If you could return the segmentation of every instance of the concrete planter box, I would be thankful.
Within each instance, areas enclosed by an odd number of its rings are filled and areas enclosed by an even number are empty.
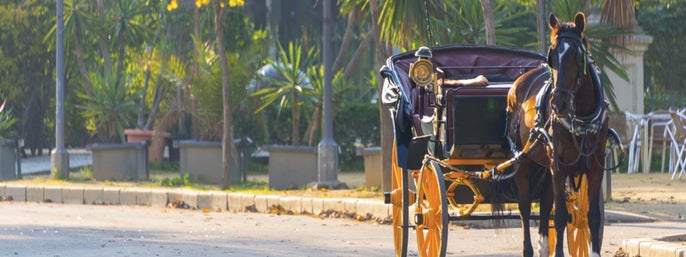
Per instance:
[[[221,142],[212,142],[192,140],[183,140],[179,142],[179,161],[180,175],[183,179],[185,173],[189,174],[191,181],[214,184],[219,184],[224,180]]]
[[[112,144],[94,144],[91,148],[93,159],[92,161],[93,165],[92,169],[93,177],[97,180],[147,180],[149,177],[148,156],[147,149],[148,145],[144,142],[136,143]]]
[[[383,175],[381,169],[381,147],[371,147],[362,149],[362,153],[364,160],[364,164],[365,184],[368,188],[373,186],[381,189],[383,185]]]
[[[10,139],[0,139],[0,180],[12,180],[18,178],[17,171],[18,157],[16,140]]]
[[[217,184],[222,183],[224,176],[223,172],[222,151],[221,142],[214,142],[191,140],[183,140],[179,142],[179,161],[180,175],[183,179],[184,174],[188,173],[191,181],[204,183]]]
[[[296,146],[279,146],[273,145],[265,148],[269,153],[269,187],[275,189],[287,189],[300,188],[318,180],[318,156],[316,147]]]

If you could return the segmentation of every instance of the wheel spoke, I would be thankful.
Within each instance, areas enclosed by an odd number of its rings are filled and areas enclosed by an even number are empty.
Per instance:
[[[568,252],[569,250],[570,255],[578,257],[589,257],[590,235],[590,230],[588,224],[588,219],[587,217],[589,208],[588,185],[586,178],[586,176],[573,177],[575,183],[580,186],[578,192],[571,191],[575,200],[570,207],[570,213],[576,218],[575,223],[567,225]]]
[[[421,213],[422,224],[417,224],[417,237],[420,256],[424,257],[427,256],[445,256],[446,243],[447,239],[447,227],[448,223],[447,212],[447,199],[442,174],[439,167],[432,162],[428,162],[421,170],[417,191],[418,191],[417,213]]]
[[[407,229],[408,222],[407,220],[408,212],[408,203],[406,198],[405,200],[405,194],[407,194],[407,185],[404,185],[404,177],[403,171],[397,164],[397,158],[395,141],[393,142],[392,151],[391,168],[392,170],[391,199],[393,214],[393,232],[396,257],[405,257],[407,253],[408,227]]]

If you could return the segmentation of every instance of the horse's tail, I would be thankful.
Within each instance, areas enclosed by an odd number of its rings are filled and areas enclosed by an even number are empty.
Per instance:
[[[491,207],[492,225],[496,228],[503,228],[507,226],[505,221],[507,216],[512,215],[511,210],[506,209],[505,203],[516,201],[517,189],[516,183],[514,183],[514,178],[507,178],[509,179],[491,181],[492,185],[488,193],[489,197],[489,203]],[[510,167],[504,172],[512,172],[508,170],[514,167]]]

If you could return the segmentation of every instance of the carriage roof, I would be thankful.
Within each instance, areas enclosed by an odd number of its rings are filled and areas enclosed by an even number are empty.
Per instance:
[[[457,44],[433,47],[431,60],[435,66],[443,71],[446,78],[454,78],[458,79],[467,78],[471,76],[483,75],[489,78],[489,81],[502,82],[512,82],[520,75],[529,70],[538,67],[546,61],[545,56],[536,52],[520,49],[499,46],[477,45],[468,45]],[[412,84],[408,75],[410,65],[418,58],[414,55],[415,50],[407,52],[395,55],[391,57],[387,60],[387,65],[391,70],[393,74],[392,78],[396,84],[401,86],[402,90],[407,93]]]

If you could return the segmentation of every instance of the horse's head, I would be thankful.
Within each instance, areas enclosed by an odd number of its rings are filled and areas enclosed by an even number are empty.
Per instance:
[[[560,23],[555,14],[550,14],[549,23],[551,30],[550,41],[551,39],[551,46],[548,52],[548,64],[550,68],[553,90],[551,102],[553,112],[558,116],[562,117],[574,112],[574,104],[573,100],[576,92],[580,86],[581,78],[585,74],[586,61],[586,57],[588,42],[583,33],[586,24],[586,20],[584,14],[580,12],[575,15],[574,22],[564,23]]]

